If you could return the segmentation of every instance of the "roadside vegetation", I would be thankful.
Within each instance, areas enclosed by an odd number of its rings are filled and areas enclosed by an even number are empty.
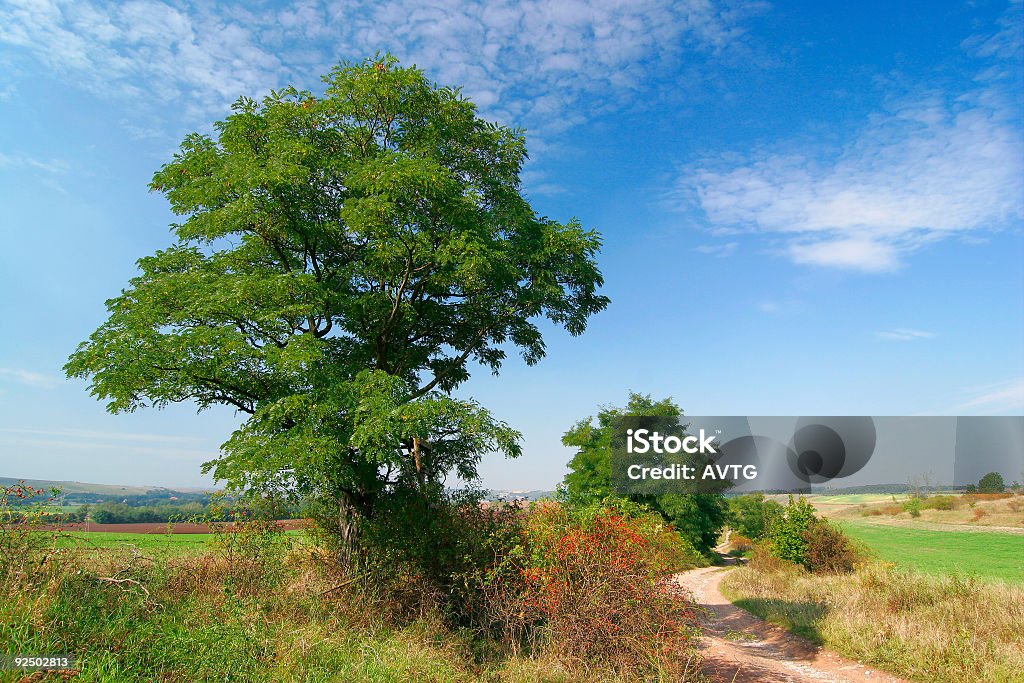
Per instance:
[[[1024,622],[1024,592],[1019,585],[981,582],[971,578],[930,576],[875,563],[848,574],[814,574],[793,563],[756,557],[749,565],[732,571],[722,582],[722,590],[736,605],[839,653],[915,681],[954,682],[987,681],[1005,683],[1024,680],[1024,638],[1019,625]]]
[[[130,543],[94,550],[55,530],[41,531],[30,506],[27,519],[0,525],[0,587],[8,598],[0,604],[0,637],[12,653],[70,653],[78,659],[76,680],[395,681],[561,681],[694,680],[699,663],[695,607],[666,577],[704,562],[702,556],[659,515],[622,500],[581,507],[552,503],[486,506],[461,498],[433,517],[444,521],[443,533],[418,547],[383,539],[384,529],[367,531],[363,539],[365,561],[356,568],[340,565],[328,539],[286,534],[255,505],[230,509],[233,525],[216,525],[204,544],[185,553],[159,554]],[[4,672],[0,681],[20,680],[20,674]],[[18,488],[12,495],[35,493]]]
[[[846,523],[838,524],[818,516],[808,500],[790,498],[787,507],[755,495],[730,502],[734,528],[752,529],[744,523],[769,513],[775,520],[756,538],[732,537],[733,546],[750,559],[746,565],[730,572],[722,581],[721,590],[738,606],[848,657],[916,681],[1024,681],[1024,587],[999,580],[1024,580],[1024,535],[917,530]],[[951,563],[970,568],[970,572],[952,570]],[[907,568],[918,567],[930,574]]]

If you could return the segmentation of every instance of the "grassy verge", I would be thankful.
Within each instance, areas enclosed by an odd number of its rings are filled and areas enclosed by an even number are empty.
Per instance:
[[[272,681],[394,683],[405,681],[456,683],[479,681],[540,682],[627,681],[614,674],[568,668],[556,659],[509,652],[481,653],[472,633],[450,628],[431,611],[398,619],[372,609],[357,595],[346,590],[330,592],[338,578],[320,570],[307,550],[289,552],[272,584],[252,584],[218,557],[205,553],[158,557],[152,562],[132,551],[107,547],[104,554],[75,555],[74,564],[63,566],[29,585],[7,586],[7,597],[0,602],[0,651],[13,654],[71,654],[78,658],[74,680],[89,683],[130,681]],[[23,681],[23,673],[0,671],[0,683]],[[267,567],[259,567],[258,581],[266,580]],[[127,579],[118,585],[102,577]]]
[[[944,683],[989,681],[1003,683],[1024,681],[1024,633],[1019,626],[1024,622],[1024,592],[1018,587],[997,582],[987,583],[960,577],[935,577],[876,565],[849,575],[832,576],[812,575],[793,569],[765,573],[746,566],[732,571],[722,582],[722,591],[737,605],[842,654],[912,680]]]
[[[214,534],[64,534],[0,526],[6,553],[0,553],[0,653],[33,656],[67,654],[76,657],[76,682],[157,681],[466,682],[470,681],[559,682],[691,681],[697,678],[696,617],[690,601],[663,581],[665,575],[700,561],[694,549],[660,520],[641,510],[628,517],[618,508],[600,506],[569,510],[549,505],[507,515],[523,533],[499,563],[487,545],[481,571],[457,574],[467,595],[463,608],[412,564],[371,565],[369,554],[357,574],[342,570],[333,554],[315,545],[305,534],[285,534],[274,524],[254,519]],[[0,671],[0,681],[61,680],[56,674],[43,676]]]
[[[881,560],[924,573],[939,576],[959,573],[985,580],[992,579],[1024,583],[1024,535],[1019,535],[995,532],[922,530],[858,522],[842,521],[841,526],[849,536],[866,544]]]

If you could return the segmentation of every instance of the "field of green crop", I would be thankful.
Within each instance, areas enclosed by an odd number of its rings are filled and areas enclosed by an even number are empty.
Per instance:
[[[59,542],[64,547],[74,547],[86,549],[126,548],[133,546],[145,554],[155,554],[160,556],[195,554],[209,549],[209,544],[214,537],[212,534],[196,533],[161,534],[141,533],[76,532],[65,532]],[[284,532],[288,537],[299,537],[304,535],[303,531],[289,530]]]
[[[126,548],[133,545],[141,552],[147,554],[176,555],[197,553],[207,548],[208,541],[213,537],[209,534],[159,534],[124,533],[69,532],[59,541],[63,547],[76,547],[86,549]]]
[[[993,532],[951,530],[947,531],[922,530],[860,522],[845,521],[840,523],[847,534],[868,546],[881,560],[933,575],[960,574],[986,580],[993,579],[1024,583],[1024,535]]]

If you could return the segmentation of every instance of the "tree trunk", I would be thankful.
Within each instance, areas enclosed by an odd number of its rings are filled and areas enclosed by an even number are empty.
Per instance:
[[[339,506],[338,531],[338,557],[341,567],[345,570],[352,570],[356,567],[358,559],[361,524],[363,516],[352,495],[344,492],[338,500]]]

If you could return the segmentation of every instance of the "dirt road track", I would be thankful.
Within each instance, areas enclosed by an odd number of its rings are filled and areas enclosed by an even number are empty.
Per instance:
[[[705,660],[702,672],[712,681],[719,683],[795,683],[814,682],[857,683],[873,682],[888,683],[906,683],[901,679],[843,658],[835,654],[816,647],[807,641],[770,624],[733,605],[720,592],[719,583],[730,568],[708,567],[681,573],[675,577],[677,582],[691,591],[696,602],[710,612],[702,626],[704,631],[701,647]]]

